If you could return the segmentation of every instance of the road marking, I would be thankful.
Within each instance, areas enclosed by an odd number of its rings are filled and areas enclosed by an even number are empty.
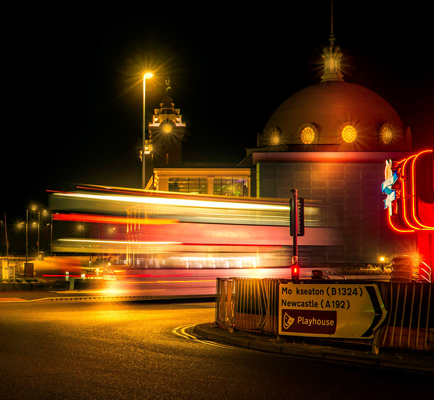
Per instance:
[[[0,298],[0,302],[24,302],[29,301],[24,299],[19,298]]]
[[[181,326],[176,328],[172,330],[172,332],[181,337],[185,339],[190,340],[212,346],[216,347],[229,349],[234,350],[246,350],[232,346],[218,343],[211,341],[198,339],[197,337],[190,334],[186,332],[186,330],[195,326],[197,325],[184,325],[186,326]]]

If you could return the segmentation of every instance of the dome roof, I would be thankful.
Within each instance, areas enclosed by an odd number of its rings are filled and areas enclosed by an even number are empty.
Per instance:
[[[327,81],[308,87],[296,93],[284,102],[273,114],[266,125],[259,139],[259,146],[290,145],[299,145],[307,151],[396,151],[409,150],[410,138],[410,132],[406,133],[404,125],[400,117],[390,104],[377,94],[359,85],[341,81]]]

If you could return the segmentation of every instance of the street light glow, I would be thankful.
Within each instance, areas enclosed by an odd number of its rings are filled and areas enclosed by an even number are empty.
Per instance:
[[[153,73],[149,72],[146,72],[144,75],[144,79],[149,79],[153,77]]]

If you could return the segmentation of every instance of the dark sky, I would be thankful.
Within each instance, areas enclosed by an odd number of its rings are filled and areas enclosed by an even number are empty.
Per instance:
[[[298,90],[319,82],[318,64],[322,48],[327,45],[330,32],[330,4],[325,0],[318,0],[295,5],[266,7],[266,2],[252,9],[238,9],[231,3],[219,2],[200,9],[154,2],[150,12],[137,8],[129,10],[72,8],[13,10],[5,17],[9,27],[3,50],[3,118],[1,162],[2,185],[0,211],[7,212],[8,222],[25,216],[25,206],[32,200],[47,203],[46,189],[62,190],[77,182],[140,187],[141,167],[137,148],[142,132],[142,85],[134,86],[146,64],[156,73],[149,83],[146,100],[148,119],[164,95],[164,77],[170,76],[174,101],[188,127],[183,153],[184,161],[240,161],[245,154],[245,147],[255,147],[257,135],[280,104]],[[341,0],[334,3],[334,29],[337,44],[344,48],[346,80],[363,85],[385,98],[412,130],[415,150],[434,144],[434,87],[432,58],[433,46],[430,11],[422,8],[421,3],[373,2],[350,2]]]

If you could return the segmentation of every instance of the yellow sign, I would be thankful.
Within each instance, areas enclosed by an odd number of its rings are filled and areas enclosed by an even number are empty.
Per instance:
[[[328,284],[307,284],[289,283],[279,285],[279,335],[349,338],[369,339],[373,337],[375,330],[380,327],[387,314],[377,284],[342,284],[338,283]]]

